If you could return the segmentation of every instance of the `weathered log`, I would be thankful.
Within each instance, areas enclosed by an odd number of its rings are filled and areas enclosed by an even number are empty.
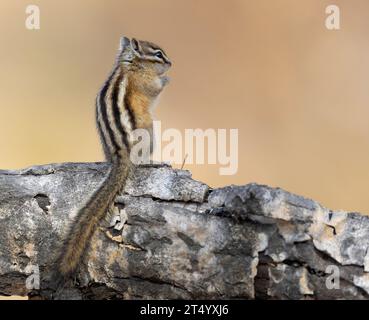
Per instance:
[[[369,217],[356,213],[333,211],[325,208],[316,202],[279,189],[261,185],[230,186],[213,190],[203,183],[192,180],[189,171],[175,170],[165,165],[138,167],[130,178],[123,194],[117,197],[114,213],[107,217],[95,234],[72,287],[64,289],[62,298],[69,299],[227,299],[231,298],[250,299],[365,299],[369,297]],[[34,167],[18,171],[0,171],[0,295],[50,296],[49,276],[58,251],[79,208],[102,181],[109,167],[104,163],[67,163]]]

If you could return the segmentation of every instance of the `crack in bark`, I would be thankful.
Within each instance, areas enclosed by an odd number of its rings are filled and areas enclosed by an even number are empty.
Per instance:
[[[48,196],[44,194],[38,194],[34,196],[34,198],[37,202],[40,208],[47,214],[49,213],[49,208],[51,204],[50,200]]]

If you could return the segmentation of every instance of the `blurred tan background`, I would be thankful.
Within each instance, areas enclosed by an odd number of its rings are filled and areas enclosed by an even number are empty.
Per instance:
[[[203,0],[125,0],[45,1],[1,0],[0,5],[1,50],[0,55],[0,168],[9,169],[54,162],[102,161],[103,157],[94,124],[94,98],[113,64],[120,35],[126,35],[152,41],[162,45],[175,63],[171,71],[172,84],[165,90],[157,110],[157,118],[163,121],[163,128],[239,128],[239,170],[237,176],[219,176],[217,165],[187,166],[196,178],[214,186],[255,182],[282,187],[290,191],[310,197],[333,209],[355,210],[369,213],[369,34],[369,2],[365,0],[346,1],[302,0],[231,0],[225,1]],[[41,31],[30,31],[25,28],[25,7],[30,3],[39,5],[41,12]],[[341,12],[341,31],[330,31],[325,28],[325,7],[333,3],[340,6]]]

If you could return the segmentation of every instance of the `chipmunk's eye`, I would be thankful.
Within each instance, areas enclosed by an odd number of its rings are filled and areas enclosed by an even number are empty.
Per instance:
[[[161,59],[164,59],[164,57],[161,51],[159,51],[155,53],[155,56]]]

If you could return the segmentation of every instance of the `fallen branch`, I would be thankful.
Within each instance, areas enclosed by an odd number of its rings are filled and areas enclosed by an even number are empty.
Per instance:
[[[93,237],[86,258],[77,275],[74,287],[65,291],[64,299],[202,299],[255,298],[272,299],[365,299],[369,297],[369,218],[361,214],[331,211],[311,200],[277,189],[255,184],[228,187],[212,190],[203,183],[192,180],[189,172],[163,165],[139,167],[130,179],[124,193],[116,198],[116,212],[107,219]],[[81,205],[101,182],[109,167],[105,163],[67,164],[39,166],[19,171],[0,171],[0,295],[17,295],[42,296],[51,290],[48,286],[49,271],[67,231]]]

